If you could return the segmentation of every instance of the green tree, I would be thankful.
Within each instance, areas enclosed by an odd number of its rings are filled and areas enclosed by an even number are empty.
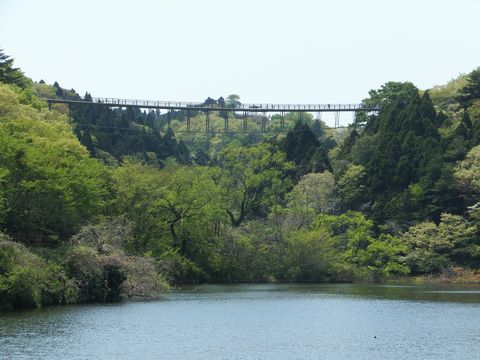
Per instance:
[[[311,173],[303,176],[298,183],[286,197],[288,202],[287,209],[289,216],[295,218],[294,224],[294,228],[308,227],[312,219],[316,214],[323,213],[328,213],[333,214],[338,210],[339,200],[338,191],[333,176],[329,171],[322,173]]]
[[[455,177],[461,190],[461,192],[471,206],[469,208],[469,212],[472,218],[476,220],[480,225],[480,144],[470,150],[467,155],[466,158],[458,163],[455,169]]]
[[[367,269],[372,275],[374,280],[381,280],[390,277],[399,275],[402,276],[410,274],[410,268],[404,264],[403,259],[407,249],[406,245],[398,238],[387,234],[383,234],[377,239],[372,239],[366,249],[360,253],[361,257],[357,255],[358,260],[358,264]]]
[[[223,97],[219,97],[218,101],[217,99],[217,104],[221,107],[225,107],[226,103],[225,99]]]
[[[364,132],[355,142],[346,158],[354,161],[355,165],[363,165],[365,169],[365,198],[370,200],[371,204],[367,210],[371,211],[376,222],[381,224],[391,220],[402,224],[426,218],[438,219],[442,211],[460,212],[462,205],[455,188],[451,169],[443,164],[448,160],[443,155],[441,138],[438,130],[440,122],[427,91],[421,96],[416,88],[410,83],[387,83],[381,90],[371,92],[371,103],[382,104],[382,109],[378,115],[369,118]],[[415,184],[417,190],[415,199],[411,197],[410,187]]]
[[[382,85],[380,89],[373,89],[369,91],[369,97],[363,100],[362,103],[365,107],[385,106],[396,101],[406,99],[418,94],[418,90],[411,82],[387,82],[386,84]],[[368,121],[370,128],[375,123],[376,115],[368,115],[364,113],[356,113],[356,124],[364,123]]]
[[[0,82],[10,84],[14,84],[24,89],[29,84],[29,80],[24,75],[18,68],[14,68],[13,65],[14,60],[10,56],[6,55],[2,49],[0,49]]]
[[[178,163],[182,165],[189,165],[193,162],[192,161],[188,147],[185,144],[183,140],[179,141],[176,147],[176,158]]]
[[[480,192],[480,145],[471,149],[464,160],[460,161],[456,168],[455,176],[462,185],[469,187],[472,191],[476,191]]]
[[[409,269],[401,263],[401,256],[405,253],[406,249],[404,245],[397,239],[391,236],[382,236],[378,238],[374,238],[372,232],[373,222],[365,218],[361,213],[355,212],[348,212],[339,216],[322,214],[318,215],[312,224],[312,229],[322,229],[329,233],[338,252],[342,254],[341,260],[337,261],[335,267],[338,279],[349,280],[372,277],[376,279],[393,275],[401,275],[408,274]]]
[[[282,143],[282,150],[285,152],[287,160],[295,163],[295,169],[292,170],[294,179],[298,179],[305,174],[312,172],[317,172],[332,171],[331,165],[325,150],[306,122],[300,120],[295,123],[294,129],[288,132]]]
[[[480,245],[479,240],[476,234],[477,230],[476,226],[470,224],[460,216],[444,213],[441,217],[441,221],[438,226],[432,222],[424,222],[411,227],[401,237],[402,241],[406,244],[409,249],[405,258],[405,262],[412,270],[415,274],[422,274],[435,273],[454,265],[474,265],[478,266],[478,261],[480,254]]]
[[[197,165],[199,165],[203,166],[207,165],[210,159],[203,149],[197,148],[195,154],[194,160]]]
[[[156,167],[126,158],[121,166],[113,169],[112,176],[115,198],[113,203],[116,215],[125,215],[129,221],[133,223],[132,242],[126,246],[131,250],[137,252],[144,252],[148,249],[152,242],[157,241],[162,237],[163,230],[159,220],[161,212],[155,204],[161,197],[163,187],[170,176],[170,170],[161,171]]]
[[[240,97],[240,96],[235,94],[231,94],[230,96],[229,94],[225,100],[226,107],[231,108],[237,108],[241,106]]]
[[[161,219],[167,224],[173,242],[173,246],[179,248],[181,253],[194,260],[197,252],[202,250],[202,246],[209,246],[203,241],[208,239],[210,235],[209,230],[215,221],[221,221],[225,218],[221,200],[221,190],[214,180],[218,169],[203,167],[179,167],[174,172],[168,182],[162,187],[160,196],[153,204],[162,211]]]
[[[471,72],[467,77],[467,84],[459,90],[458,94],[457,99],[461,106],[465,109],[472,105],[474,100],[480,99],[480,67]]]
[[[290,185],[286,174],[294,166],[291,162],[286,161],[285,154],[267,143],[262,143],[249,147],[245,147],[233,142],[220,152],[218,162],[224,173],[222,180],[222,186],[227,206],[226,210],[233,226],[239,226],[245,219],[258,216],[265,212],[281,198]]]
[[[365,167],[362,165],[351,165],[347,170],[343,176],[339,179],[338,184],[339,190],[343,201],[347,208],[352,209],[358,209],[362,203],[363,203],[369,199],[366,196],[366,176]]]
[[[287,247],[285,259],[286,268],[288,269],[286,275],[287,280],[307,282],[316,281],[331,281],[334,277],[334,266],[338,259],[339,255],[335,248],[334,239],[324,229],[319,229],[308,231],[304,230],[291,233],[287,240]]]
[[[0,224],[3,224],[5,222],[7,214],[7,201],[6,192],[7,186],[8,186],[6,182],[8,178],[9,170],[6,168],[0,167]]]
[[[75,231],[76,227],[100,214],[104,207],[108,193],[107,176],[105,169],[98,161],[90,158],[88,152],[74,136],[65,116],[44,109],[40,110],[19,103],[19,97],[8,85],[0,85],[0,167],[3,178],[3,192],[4,225],[11,234],[16,234],[18,238],[26,242],[56,242],[59,238],[65,239]]]

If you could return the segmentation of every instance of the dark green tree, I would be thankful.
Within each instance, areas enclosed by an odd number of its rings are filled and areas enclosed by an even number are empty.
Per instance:
[[[292,171],[293,178],[297,180],[302,176],[310,172],[315,172],[332,171],[331,165],[325,150],[320,142],[305,122],[298,120],[291,132],[290,130],[282,144],[282,149],[285,153],[288,161],[294,162],[296,166]]]
[[[205,151],[199,148],[197,148],[195,154],[194,160],[197,165],[206,166],[210,160],[208,155],[205,152]]]
[[[465,109],[472,105],[473,100],[480,98],[480,67],[470,73],[467,77],[468,83],[464,87],[460,89],[457,98],[457,100],[461,106]]]
[[[241,104],[240,100],[240,96],[235,94],[230,94],[232,95],[228,95],[226,99],[226,106],[230,108],[236,108],[240,106]]]
[[[14,59],[4,53],[5,52],[0,48],[0,82],[10,84],[14,84],[24,89],[28,84],[28,79],[24,75],[22,71],[17,68],[13,67]]]
[[[320,120],[317,119],[312,126],[311,130],[317,138],[319,138],[323,137],[325,132],[321,123]]]
[[[192,161],[189,149],[188,149],[183,140],[180,140],[177,145],[176,148],[176,158],[178,163],[182,165],[191,165]]]
[[[451,167],[443,165],[445,161],[455,161],[463,156],[466,150],[465,144],[467,131],[464,124],[460,124],[452,139],[441,140],[438,129],[444,120],[437,115],[427,91],[421,96],[416,88],[410,83],[388,83],[379,90],[370,92],[372,99],[365,100],[366,103],[381,104],[383,108],[378,115],[369,117],[364,131],[361,137],[354,133],[344,143],[342,156],[354,160],[365,167],[365,182],[368,199],[372,200],[370,208],[377,223],[381,223],[392,220],[402,223],[419,220],[426,218],[437,220],[447,206],[449,212],[458,213],[462,207],[461,202],[455,200],[458,194],[455,190]],[[357,154],[367,151],[368,156],[358,156]]]
[[[80,141],[88,150],[92,156],[95,156],[95,150],[91,136],[89,131],[87,130],[85,130],[81,136]]]
[[[208,97],[203,103],[204,106],[210,106],[217,105],[217,101],[213,99],[210,97]]]

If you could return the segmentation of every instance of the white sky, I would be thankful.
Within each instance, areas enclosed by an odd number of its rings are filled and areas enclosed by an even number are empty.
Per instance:
[[[301,103],[341,103],[358,102],[367,96],[369,90],[389,81],[412,81],[421,89],[444,83],[463,72],[469,72],[480,65],[480,0],[405,0],[401,1],[353,0],[321,1],[295,0],[222,0],[101,1],[97,0],[68,1],[64,0],[0,0],[0,47],[16,59],[16,64],[33,80],[58,81],[62,87],[76,89],[82,96],[87,90],[95,96],[165,100],[203,101],[208,95],[215,98],[233,93],[239,94],[243,102]]]

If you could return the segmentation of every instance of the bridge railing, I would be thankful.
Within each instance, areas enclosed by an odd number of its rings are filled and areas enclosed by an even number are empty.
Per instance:
[[[250,103],[238,104],[235,106],[221,106],[217,104],[207,104],[200,102],[164,101],[131,99],[109,98],[96,97],[92,99],[92,103],[102,104],[115,107],[130,106],[150,108],[171,109],[181,110],[184,109],[196,109],[204,111],[218,111],[222,110],[231,111],[258,112],[293,112],[297,111],[306,112],[322,112],[327,111],[334,112],[349,111],[353,112],[360,111],[376,111],[381,110],[379,106],[366,107],[362,104],[283,104],[261,103]],[[76,100],[52,99],[45,98],[45,100],[51,103],[90,103],[90,101],[86,101],[82,99]]]
[[[366,108],[361,104],[282,104],[260,103],[248,103],[238,104],[234,107],[228,106],[221,106],[217,104],[207,104],[200,102],[165,101],[129,99],[106,98],[94,97],[93,102],[123,106],[140,106],[153,107],[176,108],[183,108],[187,109],[192,108],[208,108],[214,110],[218,110],[225,109],[237,111],[267,111],[265,110],[276,111],[292,110],[311,111],[313,112],[318,111],[353,111]],[[373,108],[371,109],[375,110],[378,108]]]
[[[109,104],[117,105],[146,106],[153,106],[176,107],[197,107],[202,106],[203,103],[199,102],[191,102],[169,101],[143,100],[135,99],[107,98],[96,97],[92,98],[93,103],[94,102]]]

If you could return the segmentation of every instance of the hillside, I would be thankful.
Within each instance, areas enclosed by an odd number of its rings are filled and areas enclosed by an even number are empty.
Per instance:
[[[235,134],[229,136],[181,133],[185,125],[182,112],[171,114],[171,130],[165,114],[136,110],[109,109],[92,106],[48,106],[39,96],[80,99],[76,91],[27,79],[2,52],[0,64],[0,307],[17,308],[66,303],[113,301],[134,296],[156,296],[171,285],[195,282],[328,282],[387,281],[412,276],[457,276],[455,282],[480,270],[480,80],[480,68],[443,86],[422,92],[412,83],[387,82],[379,89],[371,90],[363,103],[383,106],[379,114],[365,114],[341,136],[308,115],[289,115],[286,120],[290,131],[285,134]],[[192,124],[197,127],[204,121],[203,114],[194,114]],[[213,127],[223,126],[220,114],[212,114]],[[277,118],[273,118],[270,126],[277,126]],[[82,98],[92,100],[88,93]]]

